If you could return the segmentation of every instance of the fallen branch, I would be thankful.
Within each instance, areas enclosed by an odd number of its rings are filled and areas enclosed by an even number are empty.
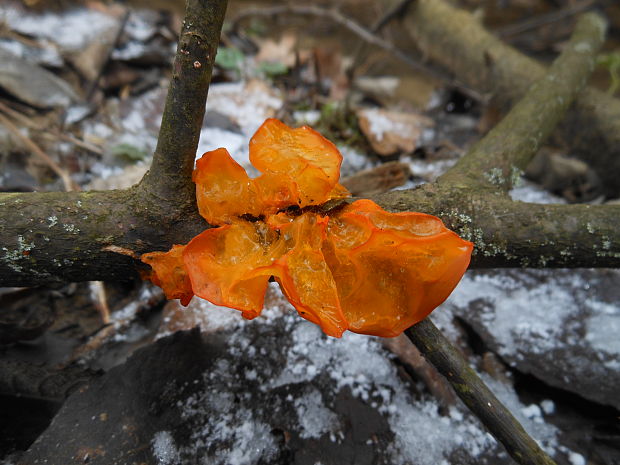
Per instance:
[[[200,127],[206,92],[192,92],[211,74],[194,67],[193,55],[186,55],[187,48],[179,47],[175,68],[178,73],[168,101],[185,102],[186,111],[166,110],[160,143],[152,169],[140,186],[122,191],[67,193],[0,193],[0,283],[6,286],[26,286],[73,281],[124,280],[136,274],[136,259],[111,250],[130,250],[137,256],[155,250],[168,250],[172,244],[186,243],[208,226],[196,211],[193,186],[190,178]],[[491,189],[478,191],[467,190],[467,185],[457,180],[455,185],[432,183],[412,191],[398,191],[372,197],[390,211],[421,211],[434,214],[466,238],[476,242],[477,252],[472,261],[472,268],[528,266],[533,267],[620,267],[620,234],[618,206],[573,206],[512,204],[507,197],[495,194]],[[187,20],[196,25],[208,14],[195,12]],[[188,41],[207,36],[203,29],[195,36],[190,28]],[[216,33],[210,31],[211,49],[217,45]],[[222,16],[224,7],[220,5],[216,13]],[[210,68],[212,60],[203,65]]]
[[[528,434],[506,407],[501,403],[469,365],[461,353],[446,339],[428,317],[422,321],[405,331],[406,335],[428,361],[449,381],[458,396],[473,413],[477,416],[495,438],[502,443],[512,458],[519,464],[538,465],[555,465],[555,463]]]
[[[215,53],[226,5],[225,1],[206,2],[189,0],[180,39],[157,147],[151,170],[139,185],[125,191],[82,193],[6,194],[0,196],[0,238],[4,240],[4,257],[0,257],[0,281],[5,285],[48,282],[56,279],[77,281],[107,278],[123,279],[135,265],[133,255],[159,248],[166,249],[178,238],[183,243],[206,226],[196,213],[195,196],[191,176]],[[460,355],[427,319],[407,330],[407,334],[420,350],[455,386],[458,394],[506,448],[520,463],[553,464],[469,367]],[[448,186],[444,181],[413,191],[390,194],[381,198],[394,209],[410,209],[412,204],[443,209],[442,217],[450,221],[455,207],[476,210],[479,201],[497,206],[509,200],[485,185],[482,190],[477,183],[456,179]],[[595,34],[581,39],[594,48],[601,41],[602,29],[594,17],[588,16],[576,34]],[[457,219],[470,227],[493,228],[491,218],[484,218],[491,226],[475,222],[473,214],[468,220],[461,218],[457,210]],[[549,126],[560,117],[554,111],[542,112],[542,118],[550,120]],[[571,96],[580,84],[579,79],[568,79]],[[615,229],[610,240],[619,245],[620,227]],[[538,135],[537,144],[525,145],[526,152],[535,149],[543,137]],[[595,226],[603,230],[606,226],[604,216]],[[507,262],[512,259],[505,253],[498,257]],[[576,238],[568,236],[563,239],[572,245]],[[531,256],[539,249],[535,246],[528,249]],[[620,266],[620,252],[613,257]],[[470,154],[465,162],[479,158]],[[503,126],[499,135],[511,129]],[[554,217],[558,229],[563,223]],[[531,155],[524,153],[518,156],[524,159]],[[611,244],[606,250],[616,253]],[[558,211],[556,205],[548,211]],[[538,108],[525,105],[533,111]]]
[[[554,63],[545,77],[535,83],[525,96],[494,129],[475,146],[433,186],[425,189],[452,189],[467,197],[472,209],[485,208],[484,201],[493,204],[485,219],[486,229],[478,235],[470,230],[468,238],[475,242],[477,256],[494,256],[502,253],[508,260],[517,258],[519,240],[536,241],[544,249],[543,241],[550,241],[549,226],[539,215],[526,226],[521,221],[537,207],[511,201],[505,193],[512,185],[510,179],[513,168],[522,169],[551,132],[593,69],[595,56],[603,41],[605,25],[601,18],[592,14],[586,14],[579,20],[568,47]],[[550,465],[555,463],[526,432],[522,426],[481,380],[462,355],[427,318],[404,332],[424,356],[450,383],[463,402],[482,422],[496,439],[503,444],[510,456],[519,464]],[[562,208],[567,219],[555,218],[551,228],[563,228],[566,235],[578,211],[582,218],[591,212],[577,210],[589,206],[546,206],[545,211]],[[619,227],[617,216],[610,218],[598,211],[596,218],[590,217],[591,221],[604,219],[608,226]],[[572,258],[573,251],[562,250],[559,243],[553,243],[553,251],[548,258],[568,255]],[[485,241],[491,235],[494,240],[494,248],[489,249]],[[595,231],[589,222],[583,229],[591,234]],[[464,218],[472,218],[461,212],[455,216],[465,223]],[[494,230],[491,225],[499,221],[501,225],[499,230]],[[516,231],[525,237],[508,237]],[[448,196],[448,191],[443,190],[441,198]],[[580,234],[581,230],[574,230],[573,237]],[[507,239],[499,248],[497,242]],[[538,256],[529,254],[528,260]]]
[[[460,81],[484,95],[490,96],[494,102],[504,109],[510,108],[525,94],[532,83],[544,76],[545,72],[544,66],[507,45],[484,29],[480,22],[469,13],[451,6],[444,0],[417,0],[410,5],[403,24],[413,40],[412,46],[432,61],[454,74]],[[571,153],[591,164],[603,181],[607,195],[612,198],[620,195],[620,185],[616,182],[620,168],[620,100],[609,97],[606,93],[586,87],[576,99],[575,105],[559,125],[561,137],[571,149]]]
[[[0,283],[6,285],[31,286],[57,282],[111,280],[125,280],[136,275],[136,260],[124,254],[115,253],[110,250],[129,250],[139,255],[148,251],[169,249],[172,243],[185,243],[208,226],[197,212],[194,188],[191,177],[212,69],[226,6],[226,0],[203,2],[191,0],[188,4],[175,61],[171,86],[169,91],[156,151],[150,171],[139,185],[123,191],[90,192],[0,193]]]
[[[537,82],[527,94],[493,130],[477,144],[450,170],[435,183],[425,185],[416,190],[391,192],[378,197],[377,202],[390,211],[418,210],[438,216],[463,237],[476,243],[471,267],[581,267],[594,262],[599,266],[617,266],[620,258],[620,236],[617,231],[620,227],[620,205],[534,205],[513,201],[504,193],[513,186],[513,181],[545,140],[593,69],[596,52],[603,42],[604,24],[595,14],[586,14],[580,20],[569,45],[551,68],[548,75]]]
[[[558,57],[543,78],[536,81],[502,121],[498,124],[445,174],[438,182],[455,184],[464,182],[509,190],[541,146],[548,138],[564,115],[576,96],[583,88],[595,66],[597,54],[603,44],[606,26],[604,21],[600,16],[590,13],[581,17],[570,40],[562,54]]]

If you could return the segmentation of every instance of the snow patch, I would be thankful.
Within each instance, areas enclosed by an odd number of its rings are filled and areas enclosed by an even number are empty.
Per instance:
[[[338,148],[343,157],[341,168],[341,178],[355,174],[356,172],[376,166],[378,162],[350,147],[340,145]]]
[[[239,82],[235,83],[217,83],[211,85],[209,90],[208,109],[214,109],[230,118],[239,125],[246,136],[251,136],[267,118],[274,116],[276,111],[282,106],[282,100],[279,96],[272,94],[267,86],[257,85],[250,83]]]
[[[521,182],[519,186],[512,189],[509,194],[513,200],[537,204],[565,204],[566,200],[549,192],[540,186],[528,180],[521,178]]]
[[[301,428],[300,435],[301,438],[318,438],[324,434],[337,431],[340,426],[337,415],[329,409],[325,407],[321,394],[316,388],[310,388],[304,397],[299,397],[295,399],[294,404],[298,416],[298,420]]]
[[[200,457],[206,463],[221,465],[252,465],[262,460],[267,462],[276,454],[276,447],[270,432],[270,426],[256,419],[252,410],[235,404],[234,395],[228,392],[213,392],[207,389],[189,397],[182,406],[182,418],[197,425],[192,429],[191,437],[192,447],[181,448],[181,457]],[[220,371],[217,375],[224,384],[228,381],[225,374]],[[225,363],[220,366],[230,374]],[[206,372],[204,377],[210,377]]]
[[[620,307],[602,302],[593,300],[589,300],[585,303],[597,312],[589,318],[586,325],[587,330],[585,338],[591,346],[601,354],[604,364],[613,370],[620,370]]]
[[[499,272],[495,274],[466,274],[447,301],[448,305],[455,305],[461,308],[466,308],[475,301],[484,309],[486,305],[492,307],[492,311],[482,311],[480,315],[485,326],[492,329],[494,337],[501,346],[500,353],[505,352],[514,353],[519,351],[526,340],[529,352],[542,354],[556,348],[561,337],[565,332],[573,333],[572,340],[567,343],[577,343],[577,322],[573,323],[574,332],[565,326],[571,324],[570,314],[579,312],[573,295],[566,287],[541,284],[528,289],[518,281],[506,274]]]
[[[385,133],[393,133],[405,135],[409,132],[410,126],[386,117],[382,111],[375,109],[365,109],[364,114],[368,119],[370,126],[370,131],[377,141],[382,141]]]
[[[101,36],[107,31],[119,27],[117,19],[93,9],[79,8],[68,11],[61,15],[56,12],[48,12],[39,14],[28,11],[20,11],[7,5],[0,7],[0,14],[11,30],[33,37],[47,39],[59,45],[61,49],[68,51],[78,51],[85,48],[87,44]]]
[[[212,128],[208,127],[201,130],[200,139],[197,151],[197,158],[201,157],[205,152],[214,150],[218,148],[225,148],[236,161],[247,169],[250,165],[249,160],[249,147],[248,149],[249,137],[219,128]]]
[[[570,452],[568,455],[568,458],[571,464],[572,465],[586,465],[586,461],[584,457],[583,456],[579,454],[574,452]]]
[[[160,431],[155,434],[151,442],[152,450],[158,465],[175,465],[180,463],[179,453],[176,447],[174,439],[169,431]]]

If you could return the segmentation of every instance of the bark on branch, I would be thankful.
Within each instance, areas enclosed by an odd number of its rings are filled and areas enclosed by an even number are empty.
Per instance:
[[[388,211],[420,211],[440,217],[448,227],[475,244],[470,268],[491,268],[522,267],[543,268],[620,267],[620,205],[544,205],[513,201],[508,197],[485,190],[473,191],[468,188],[433,184],[411,191],[394,191],[373,199]]]
[[[197,214],[190,175],[197,146],[211,72],[226,5],[226,0],[188,0],[186,16],[180,39],[160,135],[151,171],[139,185],[125,191],[0,195],[0,238],[3,244],[0,262],[0,283],[6,286],[41,284],[56,280],[123,279],[135,266],[133,257],[143,252],[169,248],[173,242],[183,243],[207,226]],[[579,249],[582,240],[591,238],[582,231],[605,234],[601,247],[612,265],[620,265],[618,211],[592,207],[540,206],[537,212],[532,207],[514,203],[488,183],[466,182],[476,168],[486,170],[487,156],[503,169],[507,163],[521,166],[559,118],[568,103],[557,101],[558,97],[570,99],[583,84],[595,50],[602,40],[602,28],[595,17],[587,16],[577,29],[574,47],[559,60],[551,75],[566,81],[566,90],[551,95],[556,101],[539,113],[539,108],[527,100],[515,110],[520,118],[534,118],[540,114],[544,133],[534,136],[537,142],[521,144],[519,153],[498,155],[491,152],[502,137],[506,137],[513,128],[505,124],[467,156],[454,172],[438,182],[414,191],[389,194],[378,199],[389,209],[427,211],[437,214],[467,237],[466,227],[485,258],[483,244],[486,240],[494,247],[501,243],[505,249],[495,255],[500,264],[513,264],[519,253],[529,257],[546,246],[555,253],[558,243],[548,242],[553,233],[570,251],[583,252],[581,264],[601,264],[601,259],[592,251]],[[553,464],[431,323],[427,319],[406,332],[425,355],[454,385],[458,393],[519,463]],[[534,99],[545,89],[542,83],[528,98]],[[571,76],[565,68],[574,64],[579,69]],[[581,225],[570,215],[579,215],[588,222]],[[485,262],[478,257],[477,264]]]
[[[173,66],[173,71],[165,106],[157,144],[150,170],[140,184],[140,189],[147,196],[157,195],[162,202],[173,204],[177,209],[181,206],[189,212],[196,212],[195,189],[191,179],[204,114],[206,101],[221,30],[227,4],[227,0],[199,1],[188,1]]]
[[[436,182],[411,191],[397,191],[382,195],[376,200],[385,208],[392,211],[415,210],[433,214],[443,219],[449,227],[476,245],[471,267],[561,267],[598,266],[618,266],[620,258],[619,206],[613,205],[535,205],[512,201],[506,194],[520,172],[552,131],[572,99],[585,83],[594,66],[594,58],[603,41],[605,26],[601,18],[593,14],[586,14],[580,19],[569,45],[553,65],[546,76],[533,85],[526,95],[492,131],[477,144],[449,171]]]
[[[173,243],[185,243],[208,226],[197,212],[194,188],[191,177],[213,64],[226,8],[227,0],[189,0],[174,64],[172,81],[168,95],[158,142],[151,169],[139,185],[125,191],[53,193],[18,193],[0,194],[0,286],[33,286],[65,281],[122,280],[136,274],[136,256],[148,251],[169,249]]]

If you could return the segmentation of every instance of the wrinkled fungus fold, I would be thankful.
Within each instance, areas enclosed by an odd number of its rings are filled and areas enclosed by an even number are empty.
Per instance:
[[[469,263],[473,245],[445,227],[439,218],[426,214],[413,212],[389,213],[370,200],[358,200],[324,215],[317,207],[328,201],[348,197],[348,191],[338,183],[342,156],[334,145],[309,127],[293,129],[275,119],[267,119],[250,141],[250,161],[261,174],[252,179],[223,147],[204,154],[198,161],[193,175],[199,212],[214,227],[201,233],[184,246],[176,244],[170,251],[145,253],[141,260],[151,266],[150,280],[161,287],[168,298],[179,298],[184,306],[195,295],[216,304],[240,310],[245,318],[251,319],[260,315],[269,280],[274,279],[300,316],[320,326],[327,335],[339,337],[346,331],[393,338],[424,318],[446,299],[459,282]]]

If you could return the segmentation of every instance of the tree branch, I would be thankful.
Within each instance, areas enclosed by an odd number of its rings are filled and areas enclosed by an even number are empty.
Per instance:
[[[620,205],[556,205],[536,204],[514,201],[503,195],[496,195],[484,189],[480,192],[459,186],[430,184],[411,191],[394,191],[373,198],[379,205],[390,211],[419,211],[440,217],[448,227],[475,245],[470,268],[529,267],[537,268],[620,267]]]
[[[446,339],[428,317],[405,331],[407,336],[429,362],[449,381],[457,394],[465,404],[481,421],[498,441],[503,444],[510,456],[519,464],[538,465],[555,465],[555,463],[538,445],[527,433],[506,407],[501,403],[469,365],[461,353]]]
[[[31,286],[64,281],[123,280],[136,274],[136,256],[148,251],[169,249],[173,243],[185,243],[209,226],[198,214],[191,175],[201,128],[212,69],[226,6],[226,0],[187,0],[185,21],[176,54],[172,82],[168,94],[158,142],[151,169],[139,185],[124,191],[53,193],[20,193],[0,194],[0,283],[5,286]]]
[[[512,187],[514,181],[566,111],[571,100],[582,87],[593,68],[596,51],[602,45],[605,26],[601,18],[593,14],[586,14],[580,20],[566,49],[551,67],[547,75],[535,83],[525,96],[494,129],[477,144],[450,170],[435,183],[415,190],[391,192],[380,196],[377,200],[383,207],[393,211],[418,210],[438,216],[452,229],[475,244],[472,267],[499,267],[526,266],[555,267],[602,266],[620,266],[620,218],[620,207],[613,205],[598,206],[580,205],[534,205],[511,201],[504,193]]]
[[[161,201],[174,204],[176,208],[186,212],[196,212],[195,187],[191,180],[191,176],[199,140],[209,86],[227,4],[227,0],[188,0],[173,66],[173,71],[164,110],[157,144],[150,169],[140,184],[140,190],[147,196],[158,196]]]
[[[154,250],[168,250],[173,243],[185,243],[208,226],[196,211],[193,187],[189,180],[206,92],[196,97],[191,91],[204,76],[193,75],[187,68],[171,90],[164,120],[167,129],[162,132],[154,167],[140,186],[124,191],[69,193],[0,193],[0,283],[5,286],[33,286],[62,281],[113,280],[125,279],[135,274],[136,262],[132,257]],[[514,204],[491,189],[470,189],[458,179],[452,186],[445,183],[428,184],[412,191],[396,191],[374,198],[379,204],[391,211],[421,211],[437,215],[450,227],[476,244],[472,268],[521,266],[540,267],[620,267],[620,234],[618,206],[570,206]],[[175,103],[187,101],[182,108],[191,109],[198,100],[196,113],[185,113],[177,118],[169,115]],[[175,134],[184,149],[175,155]],[[212,50],[217,42],[216,35],[211,30],[213,43],[202,51]],[[185,48],[179,47],[178,60],[186,60]],[[155,181],[161,178],[165,187],[158,191]],[[210,7],[220,15],[223,3]],[[179,201],[175,202],[175,185],[180,188]],[[191,0],[192,5],[202,5],[198,0]],[[178,174],[179,169],[186,170],[184,175]],[[169,175],[158,174],[170,169]],[[189,75],[187,87],[182,84]]]
[[[593,13],[582,15],[576,26],[570,41],[561,55],[557,58],[544,77],[535,82],[502,121],[498,124],[445,174],[438,181],[445,183],[458,183],[485,184],[491,187],[499,187],[506,191],[512,188],[513,182],[527,166],[529,162],[553,131],[578,93],[582,90],[595,66],[596,56],[604,41],[606,25],[601,17]]]
[[[444,0],[417,0],[411,4],[403,23],[413,40],[413,45],[431,60],[449,70],[462,82],[484,95],[488,95],[503,108],[509,108],[523,96],[533,82],[543,77],[545,69],[541,64],[502,42],[483,28],[479,21],[466,11],[452,7]],[[573,108],[559,126],[562,139],[571,147],[571,153],[592,164],[603,181],[607,195],[613,198],[620,195],[620,186],[617,182],[617,175],[620,171],[620,100],[609,97],[606,93],[587,87],[577,98]]]

